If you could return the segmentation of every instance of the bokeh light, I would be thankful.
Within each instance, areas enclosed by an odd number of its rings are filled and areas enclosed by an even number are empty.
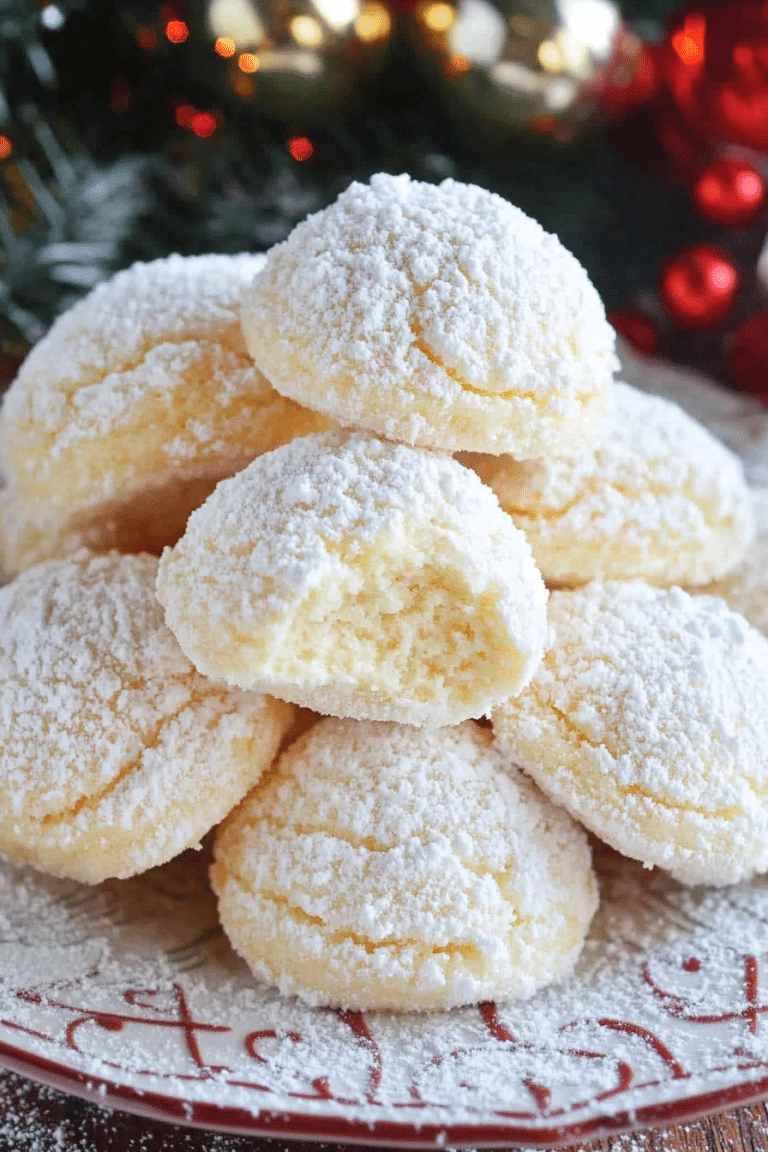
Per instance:
[[[424,10],[422,18],[427,27],[431,30],[437,32],[443,32],[448,30],[454,22],[456,17],[456,12],[452,5],[446,3],[441,0],[431,4]]]
[[[196,114],[196,110],[192,105],[185,103],[180,103],[175,110],[175,117],[176,121],[179,126],[187,129],[191,129],[193,120]]]
[[[290,21],[290,30],[295,41],[305,47],[318,47],[323,41],[323,29],[318,20],[308,15],[297,15]]]
[[[371,0],[371,2],[367,3],[355,21],[354,28],[359,39],[365,43],[370,43],[376,40],[386,38],[390,34],[392,23],[390,15],[386,8],[375,0]]]
[[[187,24],[181,20],[175,19],[168,21],[165,27],[165,33],[168,40],[174,44],[180,44],[185,42],[189,36],[189,30]]]
[[[288,139],[287,146],[289,152],[293,159],[299,162],[303,162],[309,160],[313,155],[315,150],[310,140],[306,137],[301,136]]]
[[[703,15],[696,13],[692,13],[686,16],[682,28],[673,34],[671,38],[671,43],[674,50],[686,66],[693,67],[702,63],[704,59],[704,50],[706,27],[706,21]]]
[[[196,112],[193,116],[191,122],[191,128],[195,135],[201,138],[207,138],[215,133],[217,126],[217,121],[215,116],[209,112]]]

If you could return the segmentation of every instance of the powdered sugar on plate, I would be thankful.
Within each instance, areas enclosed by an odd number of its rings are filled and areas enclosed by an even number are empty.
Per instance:
[[[316,1010],[256,986],[217,928],[215,909],[204,879],[204,858],[187,856],[133,881],[110,882],[90,890],[7,866],[0,877],[3,920],[0,932],[0,1044],[4,1052],[25,1053],[30,1073],[60,1084],[69,1074],[73,1091],[109,1101],[115,1084],[121,1089],[120,1106],[174,1116],[173,1102],[183,1101],[192,1122],[205,1111],[206,1122],[233,1131],[308,1133],[388,1144],[435,1144],[441,1131],[448,1143],[488,1144],[523,1139],[530,1144],[566,1143],[582,1133],[632,1125],[628,1114],[668,1106],[670,1118],[701,1110],[728,1087],[738,1086],[748,1096],[763,1093],[768,1075],[768,1034],[761,1026],[760,965],[768,936],[768,884],[763,880],[724,892],[681,888],[659,872],[649,874],[605,850],[598,861],[604,900],[574,977],[519,1005],[484,1004],[443,1014],[402,1016]]]

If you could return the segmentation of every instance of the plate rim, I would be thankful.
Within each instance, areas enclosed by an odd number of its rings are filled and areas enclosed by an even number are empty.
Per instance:
[[[154,1120],[223,1134],[364,1144],[371,1147],[426,1148],[496,1147],[513,1144],[542,1149],[558,1149],[579,1141],[604,1138],[698,1119],[734,1106],[746,1106],[768,1099],[768,1071],[760,1077],[686,1096],[547,1127],[529,1128],[522,1124],[487,1123],[418,1124],[392,1120],[367,1120],[271,1108],[255,1111],[209,1101],[193,1100],[119,1083],[103,1075],[96,1075],[13,1045],[0,1038],[0,1067],[41,1084],[74,1095],[82,1100]]]

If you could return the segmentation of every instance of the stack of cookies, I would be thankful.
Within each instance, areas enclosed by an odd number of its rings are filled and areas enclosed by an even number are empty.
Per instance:
[[[7,584],[0,592],[0,705],[6,729],[0,760],[0,851],[9,858],[91,883],[152,868],[217,828],[211,877],[225,930],[258,979],[315,1005],[419,1011],[528,996],[572,970],[599,899],[586,832],[686,883],[730,884],[768,870],[768,639],[751,496],[737,458],[674,405],[615,381],[614,335],[597,294],[577,260],[521,211],[483,189],[447,181],[437,187],[379,174],[304,222],[265,256],[172,258],[122,272],[62,317],[25,361],[0,413],[0,438],[6,475],[0,541]]]

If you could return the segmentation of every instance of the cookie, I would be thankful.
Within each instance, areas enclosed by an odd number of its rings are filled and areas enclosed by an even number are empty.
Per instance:
[[[274,759],[284,733],[293,721],[293,708],[259,694],[239,692],[203,679],[195,672],[164,623],[153,593],[157,561],[149,556],[93,555],[84,550],[71,557],[34,566],[0,590],[0,712],[4,734],[0,757],[0,852],[10,860],[28,863],[50,873],[92,883],[142,872],[199,843],[201,837],[233,808]]]
[[[183,538],[160,558],[157,591],[168,624],[200,673],[243,688],[255,688],[329,715],[437,726],[477,717],[527,683],[542,656],[546,635],[546,592],[524,537],[475,475],[450,457],[341,430],[306,437],[260,457],[230,480],[222,481],[204,504],[192,514]]]
[[[664,591],[639,581],[593,584],[581,590],[552,592],[548,612],[553,638],[541,667],[525,691],[493,712],[493,728],[507,753],[534,778],[542,790],[613,848],[650,866],[656,864],[684,883],[722,885],[741,881],[768,870],[768,713],[764,705],[768,671],[768,641],[719,598],[689,594],[677,586]]]
[[[174,256],[121,271],[60,317],[28,355],[5,396],[0,417],[0,443],[7,479],[33,514],[97,539],[102,531],[158,538],[165,528],[181,525],[222,476],[231,474],[261,452],[330,423],[278,395],[250,361],[239,326],[239,300],[244,286],[264,262],[260,255],[194,257]]]
[[[494,490],[502,506],[525,533],[546,583],[551,587],[576,587],[594,580],[641,578],[659,586],[706,584],[739,564],[752,538],[753,526],[748,490],[739,459],[675,404],[617,382],[613,391],[611,413],[596,445],[537,461],[517,462],[509,457],[459,453],[458,458]]]
[[[161,503],[126,503],[109,514],[104,510],[94,518],[41,509],[31,505],[15,486],[0,489],[0,580],[9,580],[35,564],[69,555],[83,548],[99,553],[114,550],[127,554],[143,552],[158,555],[166,545],[173,543],[183,534],[190,511],[201,504],[216,485],[212,478],[165,485]]]
[[[768,637],[768,487],[750,488],[750,494],[756,529],[756,535],[741,563],[721,579],[713,582],[701,591],[723,598],[732,609],[744,616],[751,625]]]
[[[330,1005],[350,1009],[439,1010],[484,1000],[523,999],[572,970],[598,902],[586,835],[562,810],[555,807],[496,748],[489,730],[472,723],[435,730],[326,718],[296,743],[217,831],[211,875],[224,931],[260,980],[313,1005]]]
[[[500,197],[479,187],[447,180],[437,186],[378,173],[367,186],[353,182],[331,206],[309,217],[267,254],[267,264],[245,292],[242,317],[245,339],[255,362],[281,393],[346,425],[360,427],[406,443],[451,451],[508,452],[520,459],[543,456],[593,439],[606,403],[616,362],[614,329],[608,324],[599,296],[576,258],[532,219]]]

